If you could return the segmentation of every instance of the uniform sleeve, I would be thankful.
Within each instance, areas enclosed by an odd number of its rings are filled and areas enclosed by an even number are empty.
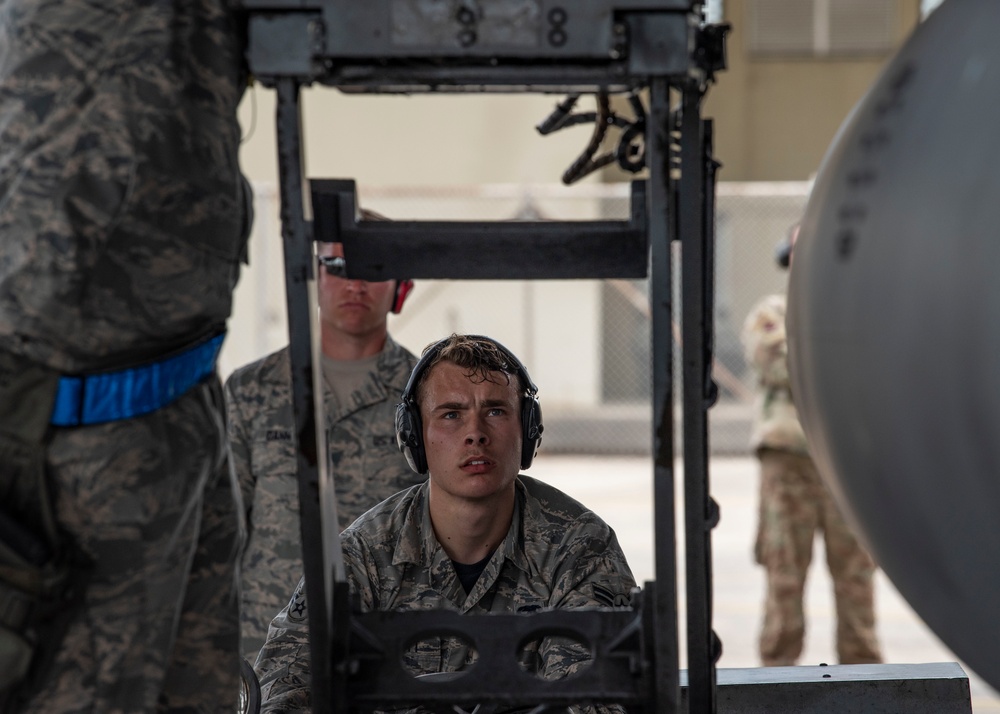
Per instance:
[[[580,519],[581,531],[576,537],[566,543],[563,549],[564,555],[555,580],[551,605],[555,609],[570,609],[590,607],[621,607],[630,605],[631,594],[636,584],[624,554],[612,529],[594,516],[594,520]],[[589,652],[579,644],[564,638],[548,638],[541,643],[539,650],[541,668],[540,675],[543,679],[560,679],[580,671],[590,659]],[[625,710],[617,705],[575,706],[574,711],[584,714],[617,714]]]
[[[301,712],[311,714],[311,689],[309,628],[304,576],[299,582],[288,604],[273,620],[268,630],[267,638],[254,666],[261,685],[261,714],[288,714]],[[353,538],[348,534],[341,534],[350,588],[360,602],[360,608],[365,611],[374,610],[374,596],[369,575],[374,572],[377,580],[377,568],[362,540]]]
[[[787,347],[784,302],[773,297],[764,300],[751,311],[744,323],[742,337],[746,359],[755,371],[762,386],[788,388],[790,383],[787,362]]]
[[[254,668],[261,685],[261,714],[290,714],[294,713],[311,714],[310,669],[310,654],[307,611],[305,593],[305,579],[301,578],[287,606],[279,612],[270,625],[265,643],[258,655]]]

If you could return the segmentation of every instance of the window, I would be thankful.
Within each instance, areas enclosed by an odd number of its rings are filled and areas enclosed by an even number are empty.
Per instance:
[[[746,0],[746,38],[748,53],[753,56],[790,55],[823,56],[848,56],[888,54],[893,50],[898,30],[898,0]]]

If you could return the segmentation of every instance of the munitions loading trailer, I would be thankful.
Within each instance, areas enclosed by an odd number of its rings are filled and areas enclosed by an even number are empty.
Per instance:
[[[417,701],[431,709],[482,712],[534,705],[539,713],[581,701],[623,703],[634,712],[716,712],[716,667],[722,646],[712,629],[711,534],[720,513],[708,490],[707,414],[718,393],[712,378],[715,172],[711,121],[701,118],[701,103],[715,72],[724,68],[726,26],[702,23],[702,3],[689,0],[276,0],[242,0],[249,15],[249,66],[256,80],[276,90],[282,233],[284,246],[306,593],[310,608],[311,669],[314,712],[359,711]],[[315,266],[310,245],[313,239],[344,244],[343,276],[375,281],[394,279],[572,279],[649,278],[651,303],[655,581],[646,583],[629,608],[474,616],[442,611],[352,613],[339,543],[333,484],[316,420],[309,281]],[[312,222],[305,217],[299,98],[300,88],[315,83],[351,93],[533,92],[569,95],[538,128],[543,134],[586,121],[595,124],[591,142],[562,178],[567,184],[613,161],[630,173],[645,170],[647,179],[632,183],[630,218],[626,221],[520,222],[417,221],[357,222],[354,181],[310,181]],[[681,342],[688,681],[685,707],[680,697],[674,496],[674,452],[671,242],[680,243]],[[590,645],[594,658],[584,677],[547,682],[521,670],[514,656],[520,644],[547,635],[565,635]],[[418,680],[402,669],[400,654],[414,640],[443,632],[473,643],[480,657],[475,668],[459,677]],[[611,127],[620,132],[617,151],[595,156]],[[609,95],[625,95],[632,118],[612,112]],[[573,113],[581,94],[595,94],[596,112]]]
[[[718,641],[711,629],[710,532],[719,514],[707,491],[707,412],[716,392],[710,376],[714,164],[711,158],[711,124],[699,116],[700,103],[712,73],[723,65],[723,31],[701,25],[700,4],[689,0],[631,0],[620,9],[607,0],[514,0],[493,2],[413,0],[287,2],[248,0],[250,67],[256,79],[277,90],[279,171],[303,533],[324,533],[323,542],[303,537],[308,601],[329,605],[309,611],[314,710],[405,701],[558,705],[584,700],[626,703],[648,711],[673,712],[679,708],[672,377],[670,240],[682,241],[684,396],[690,698],[692,710],[712,712]],[[344,243],[345,276],[370,280],[401,278],[507,279],[651,277],[655,480],[655,583],[647,583],[632,610],[471,617],[442,612],[351,615],[335,527],[321,518],[321,503],[333,504],[332,485],[315,431],[307,280],[313,270],[311,239]],[[502,91],[600,94],[595,137],[603,136],[610,92],[628,93],[637,116],[623,130],[618,162],[635,170],[648,165],[649,179],[633,184],[630,220],[589,222],[355,222],[355,194],[351,182],[313,182],[312,227],[304,220],[299,103],[299,87],[316,83],[354,92]],[[449,631],[475,644],[480,664],[457,681],[420,682],[399,668],[397,653],[416,631]],[[596,656],[586,678],[547,683],[521,671],[512,653],[534,635],[559,632],[592,645]],[[551,130],[572,115],[570,99],[544,128]],[[593,150],[573,166],[594,164]],[[648,111],[642,109],[641,91],[648,91]]]

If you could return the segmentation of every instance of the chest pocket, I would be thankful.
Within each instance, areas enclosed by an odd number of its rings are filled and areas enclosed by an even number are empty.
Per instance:
[[[424,480],[410,469],[396,443],[394,429],[394,405],[387,400],[366,406],[336,422],[327,434],[330,457],[330,466],[336,482],[340,524],[344,528],[370,508],[398,492]]]
[[[266,478],[268,474],[276,472],[287,473],[294,473],[296,469],[296,457],[293,442],[292,432],[288,429],[283,427],[266,427],[260,429],[255,433],[251,447],[251,469],[257,477],[258,481]]]
[[[362,472],[367,475],[367,479],[375,488],[373,505],[404,489],[423,481],[424,477],[417,474],[409,467],[397,445],[393,422],[379,419],[370,425],[370,430],[366,433]]]
[[[404,659],[404,669],[414,676],[429,673],[460,671],[473,665],[477,658],[474,649],[462,640],[454,637],[432,637],[418,642],[405,652]]]

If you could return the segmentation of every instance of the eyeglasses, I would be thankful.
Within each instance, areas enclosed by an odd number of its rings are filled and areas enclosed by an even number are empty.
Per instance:
[[[330,275],[340,277],[344,277],[346,270],[346,262],[343,256],[317,256],[318,262],[326,271]]]

